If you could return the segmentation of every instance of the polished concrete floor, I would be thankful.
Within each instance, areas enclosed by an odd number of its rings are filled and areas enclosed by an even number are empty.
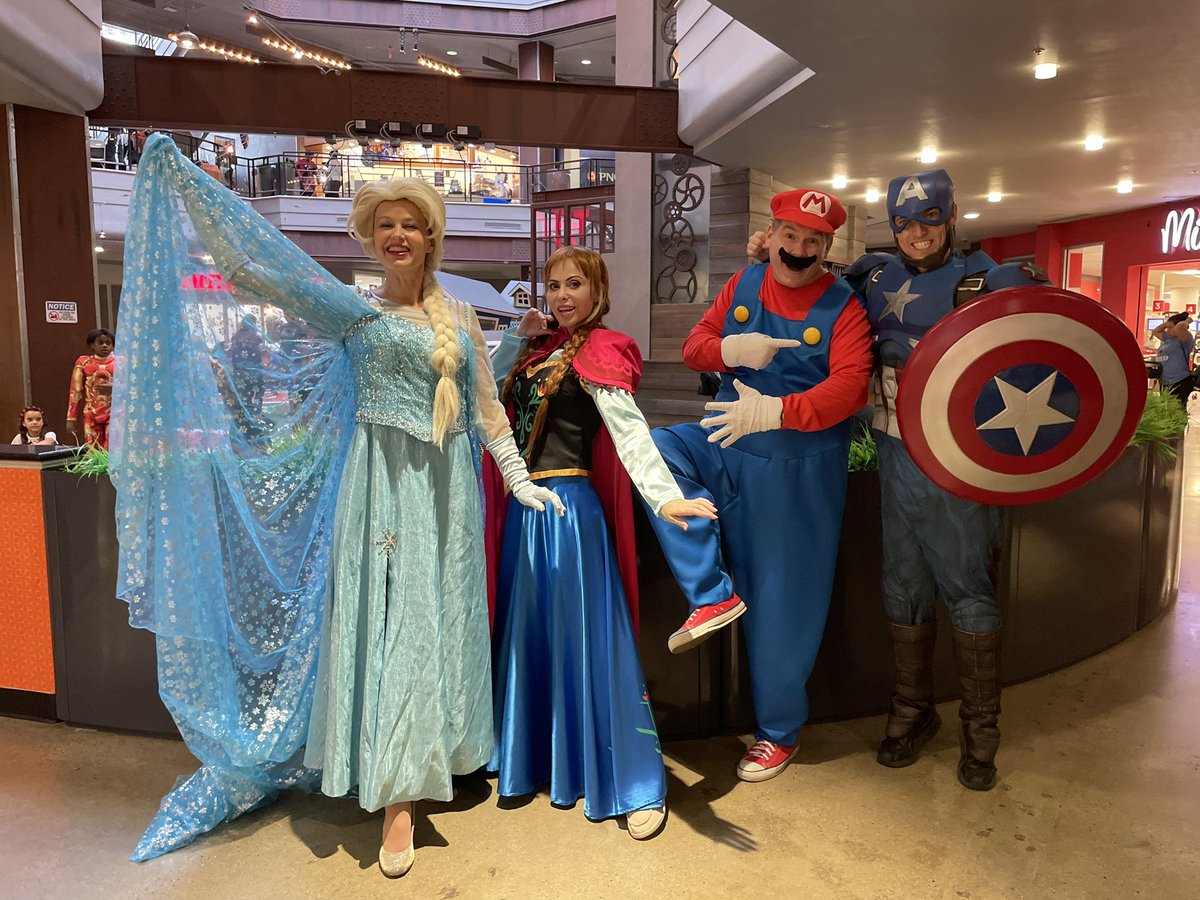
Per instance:
[[[0,717],[0,897],[294,898],[307,897],[596,897],[1021,898],[1182,898],[1200,894],[1200,443],[1191,440],[1186,465],[1183,564],[1178,605],[1151,626],[1096,658],[1005,692],[999,787],[983,794],[964,791],[953,777],[958,751],[953,728],[944,728],[915,767],[886,770],[872,760],[880,717],[806,728],[798,763],[770,783],[743,785],[732,774],[743,743],[732,737],[666,745],[672,814],[665,833],[648,843],[634,843],[616,823],[589,824],[580,811],[551,808],[544,795],[516,808],[499,809],[488,780],[465,780],[455,803],[420,807],[415,869],[400,881],[387,881],[374,865],[381,818],[363,813],[353,802],[292,795],[162,859],[135,865],[126,859],[174,778],[195,768],[181,743]],[[952,724],[956,708],[948,703],[940,712]]]

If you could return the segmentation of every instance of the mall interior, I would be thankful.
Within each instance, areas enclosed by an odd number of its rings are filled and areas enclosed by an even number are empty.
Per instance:
[[[623,818],[594,821],[539,794],[504,799],[487,771],[456,777],[452,801],[418,803],[413,871],[396,881],[379,874],[380,817],[348,798],[290,789],[157,857],[130,860],[165,797],[197,764],[159,693],[160,644],[116,595],[123,553],[106,463],[67,430],[76,374],[96,328],[116,335],[113,357],[121,365],[127,239],[145,229],[134,200],[147,141],[156,131],[343,284],[370,298],[386,272],[346,230],[355,192],[368,183],[418,177],[446,202],[441,287],[473,308],[490,347],[531,309],[546,309],[545,259],[564,244],[596,250],[611,272],[609,326],[634,338],[644,361],[636,402],[651,428],[700,420],[708,399],[683,359],[684,340],[746,260],[747,237],[770,224],[773,195],[808,188],[839,196],[848,216],[833,236],[825,265],[837,276],[866,253],[896,251],[885,202],[890,179],[943,166],[955,182],[957,248],[1042,270],[1052,286],[1086,297],[1142,351],[1149,398],[1163,392],[1162,328],[1174,314],[1200,332],[1200,98],[1186,64],[1200,37],[1200,19],[1170,0],[977,3],[931,0],[918,13],[885,4],[691,0],[18,0],[0,5],[0,417],[0,503],[7,588],[0,595],[0,836],[4,893],[13,897],[726,897],[761,893],[826,898],[1187,898],[1200,881],[1200,449],[1178,412],[1178,427],[1124,444],[1089,482],[1050,500],[1006,506],[993,576],[1004,624],[1002,741],[995,789],[969,792],[956,781],[958,702],[945,609],[933,682],[943,724],[914,765],[890,769],[875,762],[893,678],[880,591],[883,545],[878,477],[851,464],[829,619],[808,687],[810,714],[789,767],[770,782],[739,781],[734,763],[754,740],[755,714],[744,633],[734,624],[690,654],[667,653],[667,639],[689,611],[645,515],[634,515],[642,663],[667,775],[667,826],[649,841],[630,841]],[[180,288],[214,353],[234,353],[248,327],[263,355],[295,338],[287,315],[267,303],[238,307],[211,256],[196,255]],[[48,446],[20,445],[27,407],[43,409]],[[297,400],[261,388],[256,415],[264,422]]]

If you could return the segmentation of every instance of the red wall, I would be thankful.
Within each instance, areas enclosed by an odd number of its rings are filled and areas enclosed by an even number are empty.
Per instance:
[[[1053,284],[1063,284],[1063,252],[1065,248],[1087,244],[1104,243],[1103,255],[1101,303],[1123,319],[1135,334],[1140,333],[1145,288],[1139,267],[1170,262],[1178,263],[1200,258],[1200,251],[1188,251],[1182,247],[1168,254],[1162,253],[1162,229],[1169,211],[1196,208],[1200,218],[1200,198],[1191,198],[1126,212],[1063,223],[1042,225],[1036,231],[983,240],[980,247],[997,261],[1016,256],[1034,255],[1035,263],[1046,270]]]

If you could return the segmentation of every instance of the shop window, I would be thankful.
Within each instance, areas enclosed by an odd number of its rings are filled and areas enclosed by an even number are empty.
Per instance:
[[[1103,244],[1091,244],[1068,248],[1064,251],[1063,274],[1063,287],[1097,301],[1101,300],[1102,271],[1103,263]]]
[[[1200,260],[1174,262],[1159,266],[1149,266],[1145,268],[1146,290],[1143,318],[1145,330],[1143,340],[1150,344],[1150,333],[1169,316],[1176,313],[1186,313],[1196,320],[1197,311],[1200,306]],[[1193,320],[1192,330],[1196,332],[1200,325]]]

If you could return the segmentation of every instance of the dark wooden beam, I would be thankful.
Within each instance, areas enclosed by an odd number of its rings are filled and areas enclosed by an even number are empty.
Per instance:
[[[195,130],[308,134],[343,134],[347,123],[355,119],[480,126],[483,141],[515,145],[674,153],[691,151],[677,136],[678,92],[660,88],[586,85],[356,70],[340,74],[323,74],[315,67],[281,64],[246,65],[214,60],[105,54],[104,59],[105,96],[101,105],[90,113],[91,124]]]

